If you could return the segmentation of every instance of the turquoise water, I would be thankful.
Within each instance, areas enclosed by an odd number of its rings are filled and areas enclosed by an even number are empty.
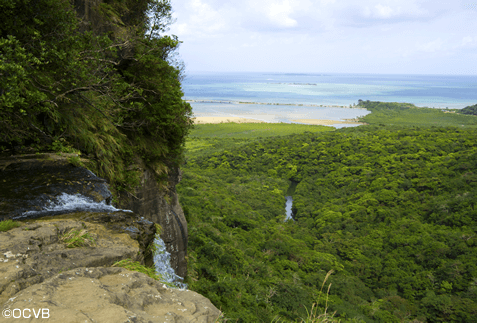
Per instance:
[[[273,122],[289,122],[293,119],[325,119],[334,120],[349,119],[368,114],[366,110],[338,108],[357,104],[358,99],[389,102],[406,102],[421,106],[440,108],[460,108],[477,103],[477,76],[402,75],[340,74],[296,74],[264,73],[192,73],[183,80],[184,99],[190,100],[195,116],[239,116],[243,117],[258,116],[253,118]],[[238,102],[252,102],[246,105]]]
[[[183,83],[183,87],[186,99],[195,100],[211,100],[244,101],[267,103],[307,104],[348,106],[356,102],[360,99],[391,102],[409,102],[418,106],[460,108],[477,103],[477,76],[386,75],[346,74],[282,74],[260,73],[195,73],[187,76]]]

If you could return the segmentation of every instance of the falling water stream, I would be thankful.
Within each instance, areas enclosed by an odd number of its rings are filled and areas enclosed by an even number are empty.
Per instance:
[[[21,216],[14,217],[14,219],[19,219],[32,216],[36,217],[41,216],[48,216],[76,212],[114,212],[118,211],[131,212],[133,211],[118,209],[105,203],[105,201],[99,202],[95,202],[92,198],[84,196],[80,194],[71,194],[63,193],[50,200],[50,202],[40,210],[23,212]]]
[[[173,269],[170,265],[170,253],[166,251],[165,243],[162,239],[156,236],[154,243],[156,247],[156,251],[153,257],[157,275],[160,275],[165,282],[169,283],[169,285],[174,286],[180,289],[187,289],[187,284],[182,282],[183,278],[177,275]]]
[[[292,196],[286,196],[286,205],[285,209],[286,213],[286,220],[292,219],[293,220],[292,214],[292,210],[293,200]]]
[[[96,202],[91,198],[78,194],[71,195],[71,194],[62,193],[52,200],[40,210],[34,211],[27,211],[16,217],[16,219],[20,219],[33,216],[35,217],[42,216],[58,215],[67,213],[78,212],[115,212],[119,211],[128,212],[133,212],[129,210],[118,209],[103,202]],[[170,264],[170,253],[166,251],[165,243],[157,234],[154,243],[156,247],[156,251],[153,257],[156,271],[170,287],[175,287],[181,289],[186,289],[187,285],[182,282],[183,278],[176,274]]]

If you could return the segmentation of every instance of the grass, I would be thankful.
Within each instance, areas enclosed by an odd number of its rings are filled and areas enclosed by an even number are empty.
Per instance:
[[[154,255],[156,253],[157,249],[157,247],[155,243],[151,243],[147,248],[146,246],[145,254],[144,256]],[[159,224],[155,223],[154,223],[156,230],[156,231],[155,237],[161,240],[160,235],[162,232],[162,228]]]
[[[19,222],[8,219],[9,220],[4,220],[0,222],[0,232],[5,232],[13,228],[21,226],[21,223]]]
[[[318,296],[318,300],[314,303],[309,312],[307,309],[307,317],[303,318],[299,321],[295,321],[295,323],[340,323],[340,319],[334,318],[335,312],[331,314],[327,312],[328,308],[328,298],[331,286],[331,283],[328,285],[324,307],[321,311],[319,306],[322,296],[322,292],[326,282],[331,275],[335,270],[330,270],[326,275],[323,282]],[[223,312],[213,323],[221,323],[229,321],[228,319],[223,316]],[[272,320],[272,323],[278,323],[285,322],[279,317]]]
[[[335,130],[333,127],[314,125],[293,124],[283,123],[222,123],[218,124],[203,124],[195,125],[189,136],[191,137],[204,138],[233,138],[250,139],[262,137],[270,137],[309,132],[316,132],[331,131]]]
[[[124,259],[113,264],[112,267],[121,267],[131,271],[135,271],[146,274],[147,275],[152,278],[165,284],[170,287],[176,287],[171,284],[167,282],[164,282],[162,276],[157,274],[155,268],[151,267],[147,267],[143,265],[136,261],[132,261],[129,257],[128,259]]]
[[[186,144],[186,148],[187,152],[201,155],[222,150],[223,149],[228,149],[248,143],[252,140],[259,140],[260,138],[286,136],[292,134],[297,134],[307,132],[321,132],[334,131],[336,128],[316,125],[291,124],[283,123],[222,123],[220,124],[203,124],[195,125],[187,139]]]
[[[327,312],[328,308],[328,299],[329,293],[331,286],[331,282],[328,286],[326,296],[324,309],[321,311],[319,305],[321,300],[323,288],[327,280],[334,271],[335,270],[330,270],[326,275],[321,287],[318,299],[311,307],[310,311],[307,310],[308,317],[302,318],[301,317],[301,321],[297,321],[294,323],[338,323],[341,321],[334,317],[335,313],[330,314]],[[277,321],[273,320],[272,323],[280,323],[280,318],[277,318]]]
[[[87,246],[93,246],[95,243],[94,239],[85,229],[79,230],[75,230],[73,229],[63,235],[60,239],[60,241],[64,242],[68,248],[71,248]]]
[[[112,265],[114,267],[120,267],[124,268],[128,270],[135,271],[143,273],[156,280],[161,282],[170,287],[175,287],[174,285],[164,281],[162,276],[157,273],[154,267],[147,267],[143,265],[136,261],[132,261],[132,259],[128,258],[117,262]],[[147,249],[146,253],[150,253],[155,254],[157,247],[155,244],[151,244]],[[162,231],[162,227],[158,224],[155,224],[156,230],[156,237],[159,238]]]

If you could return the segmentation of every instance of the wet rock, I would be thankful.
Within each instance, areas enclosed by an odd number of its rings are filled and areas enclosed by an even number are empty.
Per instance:
[[[31,218],[54,214],[56,212],[41,212],[46,206],[56,201],[64,194],[75,195],[79,194],[96,202],[102,202],[106,205],[110,204],[111,196],[106,180],[98,177],[85,168],[73,166],[67,159],[72,158],[80,158],[73,154],[64,154],[60,155],[46,153],[27,155],[13,156],[0,159],[0,219],[25,218]],[[63,210],[55,214],[61,214],[66,212]]]
[[[94,202],[102,202],[103,208],[95,211],[105,211],[114,207],[110,206],[111,194],[105,180],[96,176],[85,168],[73,166],[68,159],[79,157],[73,154],[34,154],[14,156],[0,159],[0,219],[24,219],[63,214],[67,212],[74,212],[85,211],[85,202],[77,208],[61,209],[57,211],[45,208],[49,205],[61,204],[65,195],[71,196],[76,195],[87,198]],[[187,264],[186,260],[188,237],[187,224],[174,187],[180,182],[180,170],[176,169],[169,173],[168,188],[159,187],[154,176],[154,172],[138,159],[137,164],[142,168],[141,184],[136,189],[133,195],[123,192],[119,196],[120,207],[131,210],[151,221],[160,224],[162,228],[161,237],[165,243],[167,251],[171,254],[171,265],[178,276],[185,277],[187,273]]]
[[[152,243],[155,233],[155,227],[153,223],[143,219],[129,212],[97,213],[81,212],[32,220],[6,232],[0,232],[0,305],[20,291],[32,285],[40,283],[61,271],[65,271],[79,267],[87,267],[110,266],[120,260],[130,258],[135,261],[152,263],[152,255],[147,253],[147,247]],[[60,238],[72,229],[77,230],[86,230],[93,238],[95,242],[92,246],[69,248]]]
[[[219,317],[220,311],[206,298],[192,291],[184,290],[170,289],[142,273],[132,272],[122,268],[78,268],[57,274],[39,284],[25,289],[10,299],[1,307],[2,311],[27,308],[37,310],[41,308],[48,309],[48,322],[102,322],[106,323],[127,322],[172,322],[183,323],[187,322],[212,323]]]
[[[161,238],[165,242],[167,251],[171,254],[171,267],[175,270],[176,274],[184,278],[187,274],[187,263],[186,258],[187,254],[188,234],[187,223],[182,209],[179,203],[175,187],[181,181],[181,176],[180,169],[173,169],[169,174],[167,189],[160,188],[155,179],[154,172],[143,164],[138,163],[141,167],[142,174],[141,183],[133,195],[123,192],[119,198],[119,207],[129,209],[153,222],[160,224],[162,228]]]
[[[77,209],[70,206],[68,210],[52,208],[47,209],[47,205],[57,205],[62,203],[65,196],[70,197],[77,195],[91,200],[91,202],[101,202],[101,206],[93,203],[96,211],[105,211],[114,209],[110,204],[111,194],[105,180],[96,176],[85,168],[73,166],[68,160],[79,157],[73,154],[34,154],[0,158],[0,219],[21,219],[36,218],[49,215],[59,215],[68,212],[75,212],[86,211],[85,207],[86,203],[81,203]],[[188,238],[187,223],[182,209],[179,203],[175,187],[179,183],[181,176],[179,168],[174,169],[169,173],[168,184],[166,188],[158,186],[154,176],[154,171],[145,166],[139,159],[137,163],[142,171],[141,183],[135,190],[134,195],[124,192],[119,194],[119,207],[131,210],[151,221],[160,224],[162,228],[161,237],[165,243],[167,251],[171,254],[171,265],[177,275],[183,277],[187,276],[187,263],[186,259]]]

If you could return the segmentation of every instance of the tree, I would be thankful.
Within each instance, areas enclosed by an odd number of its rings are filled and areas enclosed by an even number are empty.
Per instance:
[[[170,0],[129,0],[119,1],[105,0],[101,2],[76,1],[76,8],[67,0],[9,0],[0,4],[0,151],[21,151],[21,147],[38,151],[52,149],[89,154],[95,161],[94,168],[102,175],[124,187],[127,183],[125,168],[135,156],[140,155],[156,172],[159,177],[166,175],[168,166],[179,164],[185,138],[191,126],[191,106],[180,99],[183,95],[180,82],[183,70],[174,55],[180,43],[176,37],[162,35],[172,21]]]
[[[459,112],[463,114],[472,115],[477,115],[477,104],[470,106],[468,106],[460,110]]]

